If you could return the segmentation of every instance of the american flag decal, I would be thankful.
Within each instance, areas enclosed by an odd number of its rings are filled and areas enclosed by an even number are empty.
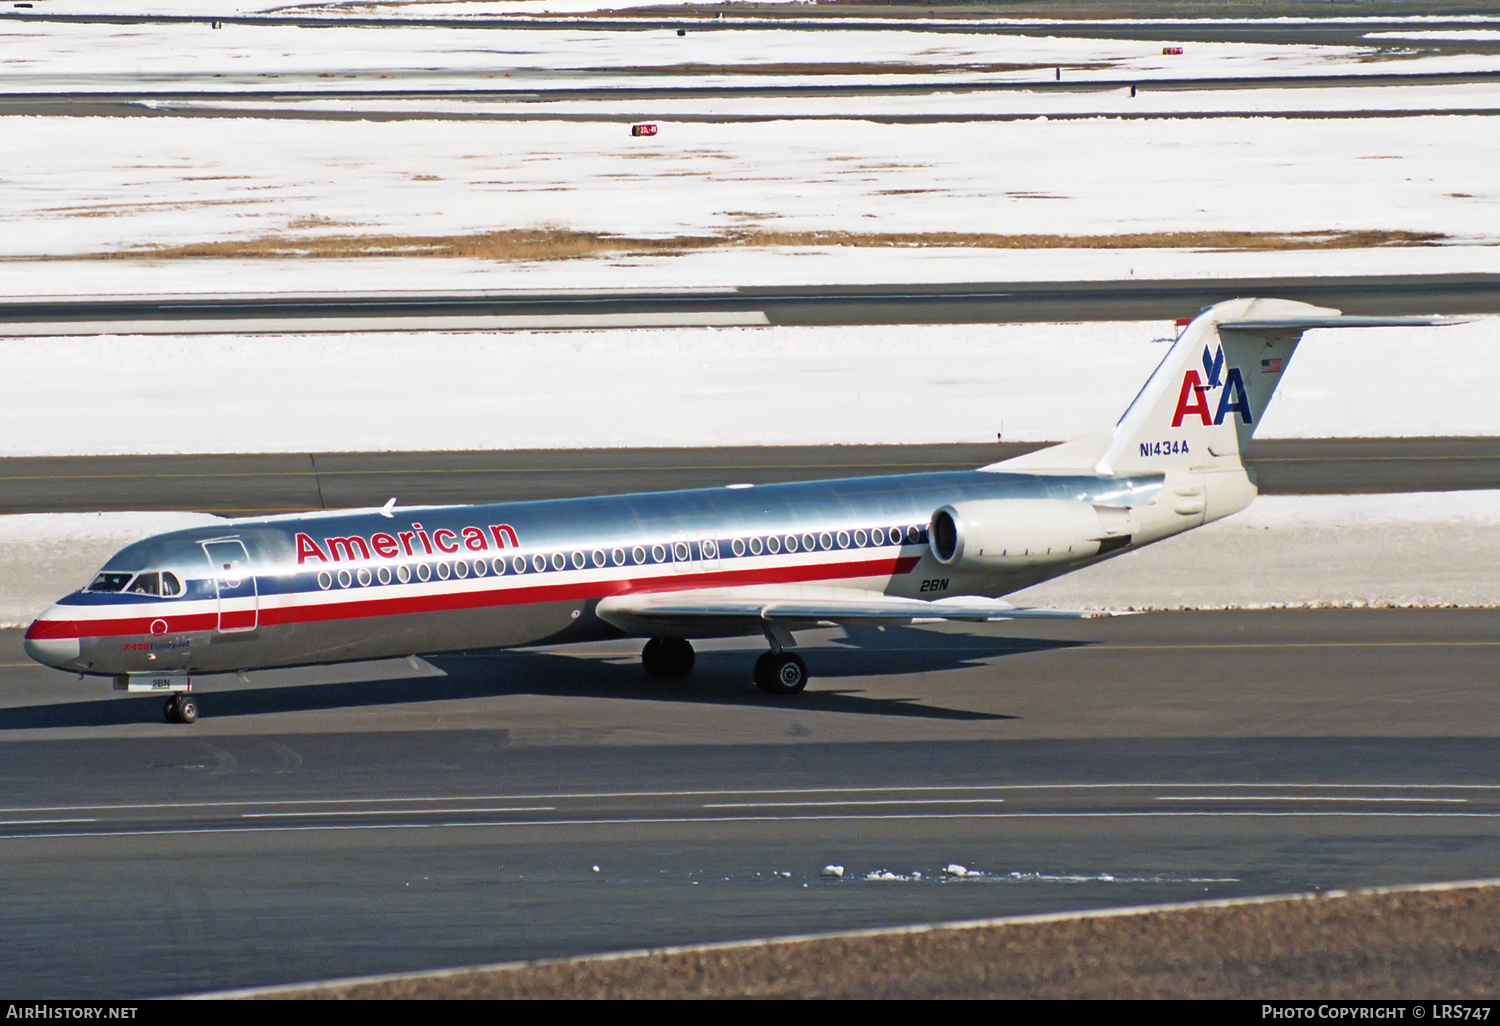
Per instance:
[[[1280,373],[1282,370],[1282,358],[1275,358],[1261,359],[1261,373]]]

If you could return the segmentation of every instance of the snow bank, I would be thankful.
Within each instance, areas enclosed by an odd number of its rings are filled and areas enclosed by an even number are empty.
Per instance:
[[[220,518],[198,513],[130,513],[81,514],[69,513],[0,516],[0,627],[23,626],[59,597],[85,585],[108,558],[127,544],[164,532],[218,522]]]
[[[1014,604],[1143,609],[1241,608],[1302,606],[1496,606],[1500,598],[1500,491],[1373,496],[1261,497],[1243,513],[1132,554],[1010,596]]]
[[[1169,322],[1075,324],[687,329],[488,333],[369,333],[352,335],[50,338],[8,340],[0,393],[0,455],[126,454],[962,442],[1071,439],[1115,421],[1161,358],[1174,331]],[[1261,422],[1260,437],[1500,435],[1496,354],[1500,349],[1500,318],[1482,318],[1447,328],[1310,331]]]

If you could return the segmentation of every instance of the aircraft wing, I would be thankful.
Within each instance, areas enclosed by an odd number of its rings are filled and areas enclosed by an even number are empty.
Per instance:
[[[890,596],[874,592],[827,589],[823,591],[804,590],[782,593],[758,589],[749,594],[718,591],[685,591],[616,595],[601,600],[595,612],[604,620],[633,634],[658,632],[676,636],[703,636],[824,626],[898,625],[949,620],[976,622],[1011,619],[1086,619],[1120,614],[1108,611],[1013,607],[996,599],[962,598],[928,601]]]

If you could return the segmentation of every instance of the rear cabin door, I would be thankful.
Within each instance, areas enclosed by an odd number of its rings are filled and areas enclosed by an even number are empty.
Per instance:
[[[256,582],[245,547],[239,539],[221,539],[202,543],[213,572],[218,600],[218,632],[223,633],[250,631],[258,627],[258,594]]]

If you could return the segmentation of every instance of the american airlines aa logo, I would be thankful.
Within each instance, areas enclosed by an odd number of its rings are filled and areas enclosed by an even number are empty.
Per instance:
[[[1186,371],[1172,421],[1172,428],[1180,427],[1186,417],[1197,416],[1204,426],[1221,425],[1230,412],[1237,412],[1246,425],[1254,422],[1241,371],[1238,367],[1224,368],[1225,359],[1222,346],[1213,352],[1205,345],[1202,357],[1203,370],[1207,378],[1206,384],[1195,368]],[[1210,410],[1209,391],[1220,388],[1216,409]]]

